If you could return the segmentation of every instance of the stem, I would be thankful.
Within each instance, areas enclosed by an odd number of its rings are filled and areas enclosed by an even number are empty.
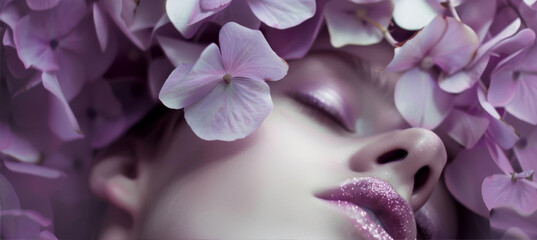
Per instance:
[[[451,0],[447,0],[447,4],[450,12],[453,17],[459,21],[462,22],[455,8],[451,2]]]
[[[393,37],[389,31],[383,26],[374,20],[366,16],[363,16],[362,19],[369,23],[382,32],[386,41],[393,47],[398,43]]]

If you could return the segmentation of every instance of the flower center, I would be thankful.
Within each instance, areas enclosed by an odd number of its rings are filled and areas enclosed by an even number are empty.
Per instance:
[[[362,8],[358,9],[355,12],[355,16],[360,19],[365,19],[367,16],[367,10]]]
[[[223,77],[223,79],[228,85],[231,81],[231,77],[232,78],[230,74],[226,73]]]
[[[95,109],[91,108],[89,108],[88,110],[87,108],[86,114],[87,118],[91,120],[94,120],[97,116],[97,111]]]
[[[518,173],[511,173],[511,179],[514,183],[515,182],[520,179],[525,179],[531,181],[533,181],[534,170],[528,170]]]
[[[51,49],[55,50],[58,46],[59,45],[59,41],[56,39],[51,39],[49,43],[49,44],[51,48]]]
[[[521,73],[520,71],[514,71],[512,74],[512,78],[516,80],[520,77]]]
[[[432,57],[428,56],[427,56],[422,60],[420,65],[422,69],[429,69],[433,67],[434,65],[434,61]]]

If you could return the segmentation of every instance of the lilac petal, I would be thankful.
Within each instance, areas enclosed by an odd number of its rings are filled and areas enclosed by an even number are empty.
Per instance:
[[[452,96],[444,92],[439,88],[430,74],[417,68],[413,68],[402,75],[396,84],[394,97],[396,106],[399,111],[411,126],[432,129],[436,128],[445,118],[453,106]],[[417,92],[421,94],[411,94]]]
[[[4,22],[9,28],[7,29],[14,29],[19,20],[26,16],[30,11],[25,1],[4,1],[4,3],[0,6],[1,7],[0,21]]]
[[[16,133],[12,132],[9,139],[9,144],[2,149],[0,149],[0,152],[22,162],[33,163],[38,163],[41,159],[41,155],[36,148],[31,145],[27,140]]]
[[[488,56],[487,58],[482,59],[470,69],[464,69],[452,75],[449,75],[440,79],[438,83],[441,89],[449,93],[460,93],[474,86],[477,81],[479,80],[487,65],[489,60]]]
[[[231,0],[200,0],[200,5],[203,10],[213,10],[225,7],[231,3]]]
[[[537,229],[534,224],[537,223],[537,212],[529,214],[523,214],[519,212],[512,208],[501,207],[493,209],[490,213],[490,221],[491,227],[499,229],[506,230],[510,228],[515,227],[522,230],[525,234],[529,235],[530,239],[534,239],[537,238]]]
[[[32,26],[30,15],[19,21],[14,30],[14,41],[17,46],[18,54],[25,67],[28,68],[33,65],[40,70],[45,71],[57,70],[59,68],[54,55],[54,51],[49,47],[49,43],[41,40],[46,37],[39,30],[35,31],[29,31],[29,29],[39,28]]]
[[[166,15],[165,8],[164,8],[166,0],[155,0],[151,1],[140,1],[136,9],[134,21],[129,27],[129,31],[137,31],[154,28],[158,28],[158,23]]]
[[[512,181],[511,176],[504,174],[496,174],[486,178],[483,182],[482,189],[483,199],[486,205],[489,210],[500,207],[510,207],[525,214],[529,214],[537,210],[537,191],[537,183],[529,181],[525,179],[517,179],[516,181]]]
[[[157,39],[164,52],[168,58],[172,62],[175,67],[177,67],[185,63],[192,65],[199,58],[205,47],[201,44],[189,42],[181,40],[162,36],[158,36]]]
[[[39,238],[40,238],[44,240],[56,240],[58,239],[54,234],[47,230],[43,231],[39,233]]]
[[[536,125],[537,123],[537,105],[535,104],[537,101],[536,97],[537,95],[537,75],[530,73],[521,73],[515,84],[515,93],[513,97],[510,102],[506,105],[505,109],[511,114],[516,117],[531,124]]]
[[[459,201],[460,203],[474,212],[484,217],[488,216],[489,212],[483,201],[480,189],[483,181],[486,177],[495,174],[502,173],[502,170],[495,164],[491,158],[487,147],[483,139],[478,142],[474,148],[461,151],[457,157],[450,163],[446,167],[444,173],[444,178],[446,185],[453,197]]]
[[[154,100],[159,100],[159,93],[164,83],[168,77],[174,69],[174,67],[167,58],[157,58],[149,63],[148,71],[148,75],[149,87],[151,95]]]
[[[20,204],[19,199],[15,191],[15,190],[6,177],[1,174],[0,175],[0,201],[1,209],[3,210],[12,209],[16,209],[20,208]]]
[[[393,16],[396,23],[401,27],[407,30],[417,30],[425,26],[431,22],[436,16],[442,12],[440,5],[436,6],[432,6],[425,0],[394,0],[395,7]]]
[[[220,11],[218,14],[214,15],[210,21],[222,26],[229,22],[234,22],[244,27],[252,29],[259,29],[261,25],[261,21],[256,17],[249,5],[247,1],[244,0],[234,1],[223,11]]]
[[[490,155],[492,159],[496,164],[503,172],[503,173],[508,174],[514,172],[514,171],[509,160],[505,154],[504,150],[500,148],[500,147],[487,133],[485,140],[486,145],[489,151]]]
[[[534,31],[526,28],[521,30],[513,36],[502,41],[497,44],[491,51],[497,54],[504,55],[509,55],[521,50],[526,50],[533,46],[534,42],[535,42],[536,36]]]
[[[283,29],[293,27],[301,23],[310,18],[314,15],[316,7],[315,4],[315,0],[291,0],[283,1],[261,0],[247,0],[250,7],[257,18],[267,25],[274,28]]]
[[[105,51],[107,47],[109,38],[109,32],[108,21],[107,21],[105,13],[102,11],[97,3],[96,2],[93,6],[93,15],[95,27],[96,32],[100,47],[101,47],[101,51]]]
[[[268,85],[264,81],[242,78],[233,78],[229,84],[222,82],[215,87],[208,95],[197,102],[185,108],[185,119],[196,135],[205,140],[211,140],[232,141],[246,137],[256,130],[271,111],[273,106]]]
[[[361,10],[366,12],[367,16],[386,28],[391,20],[391,14],[393,10],[393,4],[389,1],[384,1],[379,3],[367,4],[357,4],[345,1],[333,1],[326,4],[324,11],[332,45],[337,48],[350,44],[361,45],[370,45],[380,42],[384,38],[383,34],[378,28],[367,22],[357,17],[355,12]]]
[[[61,139],[66,140],[70,140],[77,139],[83,137],[80,127],[76,118],[67,100],[64,95],[60,86],[57,78],[55,74],[43,73],[42,75],[42,79],[44,87],[54,95],[54,98],[51,98],[51,103],[50,116],[49,123],[51,128]]]
[[[488,101],[494,106],[504,106],[512,100],[514,96],[516,84],[513,78],[513,71],[510,71],[510,69],[504,69],[492,74],[490,86],[488,92]]]
[[[503,119],[489,118],[490,122],[489,129],[487,130],[493,139],[495,139],[498,144],[504,149],[510,149],[518,141],[519,137],[514,127],[503,121]]]
[[[36,11],[46,10],[54,7],[61,1],[59,0],[26,0],[26,2],[29,8]]]
[[[485,116],[489,118],[489,127],[487,131],[491,138],[504,149],[510,149],[518,141],[519,137],[514,127],[504,121],[496,110],[486,99],[485,93],[483,89],[479,88],[477,93],[479,102],[481,106],[487,113]]]
[[[324,21],[322,10],[324,7],[326,1],[318,1],[316,4],[317,10],[314,16],[298,26],[283,30],[271,28],[264,29],[265,36],[270,45],[277,54],[284,59],[298,59],[304,57],[311,48],[319,32]]]
[[[277,55],[270,47],[260,31],[246,28],[232,22],[223,26],[220,32],[219,39],[222,55],[222,61],[227,73],[231,74],[232,77],[243,77],[253,79],[262,79],[268,81],[274,81],[282,79],[287,73],[288,69],[287,63]]]
[[[484,134],[488,126],[489,122],[486,118],[473,115],[461,110],[457,109],[452,109],[445,120],[443,126],[446,130],[449,136],[451,137],[460,144],[467,148],[472,148]]]
[[[46,178],[54,179],[67,176],[65,173],[58,170],[37,165],[28,163],[20,163],[8,161],[3,162],[7,169],[11,170],[9,171],[20,173],[33,175],[41,177]]]
[[[219,50],[217,46],[213,43],[206,48],[202,53],[198,61],[189,69],[189,65],[181,65],[173,71],[164,84],[160,93],[159,97],[163,104],[170,108],[177,109],[183,108],[197,101],[209,93],[219,82],[224,82],[223,78],[226,73],[222,64]]]
[[[202,22],[200,22],[202,19],[211,16],[217,12],[211,11],[207,11],[206,15],[201,15],[199,11],[200,11],[199,0],[166,0],[166,12],[170,20],[174,26],[183,36],[187,38],[191,38],[199,28]],[[197,13],[198,22],[194,23],[191,19],[191,14]]]
[[[514,35],[520,27],[521,23],[520,19],[517,18],[517,19],[510,24],[499,33],[482,45],[479,48],[476,54],[475,59],[478,60],[487,53],[500,42]]]
[[[2,236],[8,239],[36,239],[41,231],[42,227],[47,227],[51,225],[52,221],[44,217],[39,213],[32,210],[13,209],[9,210],[0,210],[0,220],[2,221],[2,225],[0,225],[0,232]]]
[[[389,71],[400,71],[408,69],[419,64],[422,60],[429,52],[441,39],[447,28],[447,22],[445,18],[439,16],[439,17],[434,18],[432,22],[420,31],[412,38],[405,42],[400,48],[396,48],[395,54],[393,59],[385,69]]]
[[[469,26],[475,31],[481,42],[484,40],[492,23],[496,13],[497,5],[495,1],[483,0],[473,0],[471,1],[465,1],[464,4],[457,8],[457,11],[462,21]],[[450,3],[453,4],[453,1]]]
[[[537,156],[537,131],[532,129],[531,133],[526,137],[521,139],[514,148],[514,151],[521,166],[523,170],[537,170],[537,162],[534,157]]]
[[[445,73],[452,74],[466,66],[472,59],[477,49],[479,42],[478,37],[472,29],[466,25],[450,17],[446,17],[447,24],[447,28],[441,40],[434,47],[429,54],[434,59],[434,63],[440,67]]]

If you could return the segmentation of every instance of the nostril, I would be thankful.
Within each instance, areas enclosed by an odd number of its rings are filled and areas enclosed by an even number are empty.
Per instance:
[[[419,190],[424,186],[428,179],[430,172],[430,170],[428,166],[423,166],[425,167],[420,168],[416,174],[415,173],[414,182],[413,193],[414,193]]]
[[[390,151],[383,154],[377,158],[377,163],[382,164],[393,162],[397,161],[402,160],[408,155],[408,152],[406,150],[402,149],[396,149],[391,151]]]

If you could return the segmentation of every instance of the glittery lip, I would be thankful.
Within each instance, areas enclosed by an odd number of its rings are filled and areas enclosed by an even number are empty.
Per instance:
[[[356,178],[348,180],[338,187],[316,195],[319,198],[330,201],[332,203],[340,204],[339,208],[343,208],[350,214],[360,214],[365,217],[359,219],[353,218],[356,223],[357,231],[361,233],[368,230],[370,234],[375,234],[371,231],[382,232],[375,228],[364,228],[363,224],[371,224],[372,220],[363,218],[371,218],[363,208],[371,210],[378,218],[384,227],[387,233],[394,239],[416,239],[416,225],[414,215],[411,207],[395,190],[390,184],[382,180],[372,177]],[[346,202],[354,204],[358,208],[343,204]],[[386,239],[380,235],[376,235],[381,239]]]

